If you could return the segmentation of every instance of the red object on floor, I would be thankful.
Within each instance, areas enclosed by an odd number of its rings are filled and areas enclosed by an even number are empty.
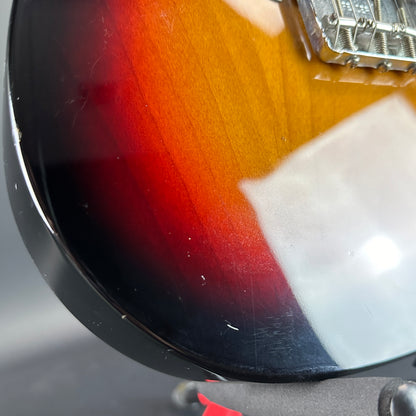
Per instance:
[[[201,404],[207,407],[203,415],[204,416],[243,416],[241,413],[224,407],[217,404],[211,401],[204,396],[202,394],[198,393],[198,398]]]

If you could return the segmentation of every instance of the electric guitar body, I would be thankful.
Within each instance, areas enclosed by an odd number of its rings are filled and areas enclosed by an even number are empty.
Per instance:
[[[92,331],[124,353],[155,368],[187,378],[232,378],[261,381],[312,379],[340,375],[415,352],[416,347],[415,313],[416,271],[416,96],[413,66],[411,22],[400,35],[409,59],[391,57],[401,46],[387,33],[389,59],[355,51],[343,63],[324,62],[308,17],[295,3],[245,0],[152,0],[15,1],[12,16],[8,62],[8,130],[5,140],[9,193],[20,230],[44,277],[67,306]],[[357,22],[355,29],[339,28],[346,51],[351,33],[357,45],[370,36]],[[382,42],[384,38],[376,30],[368,42]],[[349,17],[339,10],[339,20]]]

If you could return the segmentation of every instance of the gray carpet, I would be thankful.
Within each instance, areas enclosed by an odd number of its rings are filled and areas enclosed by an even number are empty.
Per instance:
[[[82,340],[66,343],[60,347],[46,348],[35,355],[10,364],[3,364],[0,368],[0,414],[7,416],[73,416],[125,416],[129,415],[152,416],[196,416],[202,413],[201,409],[185,411],[175,408],[170,399],[170,395],[179,380],[156,372],[140,365],[116,352],[92,335]]]

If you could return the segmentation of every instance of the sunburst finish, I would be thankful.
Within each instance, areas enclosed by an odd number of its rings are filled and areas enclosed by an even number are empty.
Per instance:
[[[203,366],[244,378],[278,380],[290,377],[320,376],[350,369],[335,361],[314,331],[291,288],[290,281],[259,225],[258,214],[241,188],[244,181],[266,178],[301,148],[351,116],[391,94],[402,95],[412,107],[415,102],[414,81],[411,75],[341,67],[322,63],[312,53],[296,8],[292,3],[271,6],[279,25],[272,30],[261,26],[261,18],[251,19],[241,10],[250,10],[248,3],[240,2],[163,0],[78,0],[54,2],[16,2],[11,36],[10,79],[16,120],[22,135],[21,145],[44,210],[55,230],[95,288],[124,315],[158,339]]]

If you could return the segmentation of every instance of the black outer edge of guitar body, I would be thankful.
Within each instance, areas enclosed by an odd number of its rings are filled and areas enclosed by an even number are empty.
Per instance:
[[[58,235],[52,233],[39,212],[40,204],[33,200],[31,192],[30,173],[25,176],[18,155],[16,137],[19,131],[14,131],[12,104],[8,73],[9,69],[6,64],[3,124],[4,163],[9,197],[16,223],[26,246],[39,270],[48,284],[62,302],[80,322],[101,339],[125,355],[149,367],[177,377],[195,380],[220,379],[217,375],[198,366],[167,345],[148,334],[130,321],[128,317],[111,305],[90,283],[62,243]]]

